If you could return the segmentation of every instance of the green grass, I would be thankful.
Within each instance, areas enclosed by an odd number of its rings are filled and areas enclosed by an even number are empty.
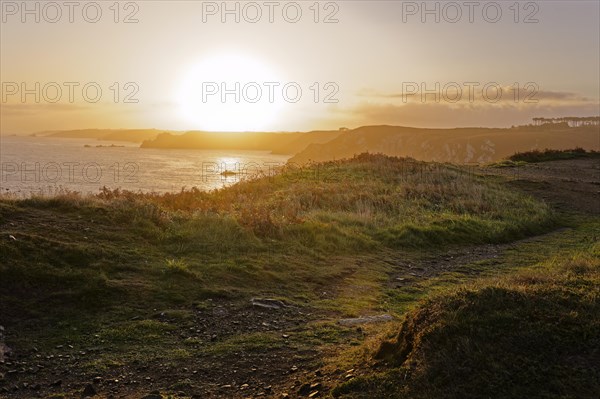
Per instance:
[[[559,160],[583,158],[600,157],[600,153],[596,151],[587,151],[582,148],[573,148],[575,149],[563,150],[555,150],[551,149],[539,150],[535,150],[524,152],[514,154],[508,158],[508,162],[515,162],[517,167],[521,163],[534,163]],[[503,165],[507,167],[507,164]]]
[[[368,354],[380,363],[366,375],[338,386],[333,392],[334,397],[355,398],[461,398],[478,397],[511,398],[595,398],[600,390],[598,360],[600,352],[600,323],[597,316],[600,312],[600,246],[596,236],[600,221],[583,221],[573,230],[520,245],[497,263],[514,271],[493,276],[489,274],[465,286],[445,285],[443,276],[436,282],[444,288],[427,297],[407,314],[393,340],[386,340]]]
[[[0,266],[1,311],[16,317],[64,304],[76,311],[101,308],[131,299],[129,288],[134,287],[138,298],[151,303],[195,301],[223,292],[258,291],[270,291],[288,281],[287,288],[301,286],[293,295],[304,295],[306,278],[315,286],[328,284],[344,270],[343,266],[320,267],[326,257],[378,252],[382,249],[409,250],[491,242],[505,242],[548,230],[556,223],[548,206],[453,166],[421,163],[412,160],[365,154],[354,159],[290,170],[276,176],[240,183],[229,188],[208,193],[193,190],[172,194],[157,195],[104,190],[98,197],[85,197],[72,193],[57,197],[0,200],[0,217],[3,235],[15,234],[17,241],[0,240],[0,248],[5,256]]]
[[[0,198],[0,312],[3,326],[20,334],[11,338],[13,345],[29,351],[34,346],[44,353],[66,343],[79,347],[101,345],[111,348],[86,366],[90,370],[101,370],[135,362],[151,362],[170,358],[177,363],[184,357],[212,353],[231,353],[237,346],[253,352],[282,342],[278,337],[267,335],[233,336],[224,341],[206,343],[201,350],[191,345],[182,348],[172,325],[187,327],[186,311],[202,308],[208,299],[222,299],[247,305],[252,296],[282,298],[288,303],[307,307],[323,318],[350,317],[376,310],[399,312],[401,301],[380,291],[390,269],[389,259],[418,256],[423,251],[440,251],[459,246],[510,241],[550,230],[558,224],[555,215],[547,205],[506,188],[492,178],[481,177],[457,166],[425,163],[407,159],[365,154],[353,159],[284,170],[280,175],[242,182],[226,189],[205,193],[194,189],[165,195],[103,190],[98,196],[82,196],[76,193],[24,199]],[[340,328],[326,324],[308,328],[298,336],[298,345],[337,344],[347,336]],[[414,301],[430,289],[422,286],[416,293],[404,293],[407,301]],[[171,316],[173,324],[155,320],[157,310]]]

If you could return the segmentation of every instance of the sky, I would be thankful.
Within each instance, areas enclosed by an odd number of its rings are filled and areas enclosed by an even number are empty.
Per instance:
[[[529,123],[533,117],[600,115],[600,1],[407,2],[403,1],[227,1],[99,1],[93,2],[1,1],[0,50],[0,130],[3,134],[87,128],[153,128],[169,130],[253,131],[302,131],[385,124],[422,127],[509,126]]]

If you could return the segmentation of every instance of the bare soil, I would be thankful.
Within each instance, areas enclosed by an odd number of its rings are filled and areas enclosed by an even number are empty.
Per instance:
[[[0,398],[82,397],[87,386],[91,385],[99,398],[141,398],[147,395],[172,394],[176,397],[206,398],[305,397],[314,392],[321,392],[313,397],[322,395],[337,383],[348,378],[348,370],[321,369],[330,353],[317,346],[312,347],[295,338],[308,330],[310,323],[332,316],[314,309],[293,307],[278,309],[263,309],[244,302],[220,299],[201,309],[190,309],[195,317],[183,320],[173,319],[159,313],[155,317],[174,326],[168,339],[169,345],[187,347],[191,339],[199,347],[204,342],[217,343],[239,335],[258,333],[275,334],[279,343],[273,347],[249,350],[214,352],[183,359],[166,358],[161,362],[159,353],[150,363],[118,364],[102,373],[82,372],[81,364],[112,351],[111,346],[102,344],[81,348],[65,345],[43,354],[34,348],[24,351],[16,350],[0,364]],[[499,176],[511,186],[547,202],[563,213],[575,212],[596,215],[600,215],[600,159],[579,159],[531,164],[513,168],[485,168],[481,170],[484,174]],[[499,245],[485,245],[458,249],[443,253],[425,256],[416,263],[412,261],[394,260],[394,271],[382,289],[404,286],[477,261],[495,259],[516,243]],[[364,337],[360,328],[348,328],[346,334],[347,339]],[[6,331],[7,343],[15,332]],[[330,292],[337,292],[333,286]]]

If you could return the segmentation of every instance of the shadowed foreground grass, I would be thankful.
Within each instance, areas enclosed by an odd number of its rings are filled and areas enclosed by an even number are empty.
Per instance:
[[[85,357],[76,369],[95,374],[118,373],[143,365],[169,365],[180,371],[189,363],[210,357],[228,360],[214,375],[233,370],[241,355],[279,349],[303,351],[325,345],[354,342],[360,334],[354,329],[347,331],[334,324],[336,318],[357,316],[373,309],[384,294],[381,286],[395,261],[423,253],[474,244],[508,242],[552,229],[557,223],[549,206],[505,187],[492,178],[478,176],[463,168],[376,155],[363,154],[350,160],[287,169],[274,176],[267,176],[208,193],[192,189],[171,194],[146,194],[104,189],[98,196],[82,196],[73,192],[51,197],[0,198],[0,319],[10,334],[8,343],[19,353],[52,353],[58,348],[104,348],[91,359]],[[254,329],[249,332],[235,326],[234,320],[224,319],[217,338],[190,333],[205,320],[198,316],[206,308],[209,315],[222,304],[231,304],[230,311],[246,314],[250,297],[270,297],[308,310],[313,316],[302,316],[292,347],[282,341],[281,334]],[[64,378],[80,379],[68,370]],[[46,370],[57,367],[50,358]]]
[[[349,255],[386,248],[407,250],[466,244],[509,241],[546,230],[553,225],[553,216],[548,206],[456,167],[376,155],[363,154],[351,160],[315,165],[300,169],[287,170],[278,175],[240,183],[228,188],[208,193],[194,190],[162,195],[103,190],[98,196],[86,197],[73,193],[50,198],[4,199],[0,201],[0,224],[4,236],[0,243],[3,256],[0,265],[0,308],[2,314],[26,316],[51,309],[51,313],[82,309],[101,309],[112,303],[133,300],[131,290],[135,291],[135,298],[150,302],[188,302],[214,295],[232,296],[237,293],[265,290],[301,295],[316,285],[327,285],[342,272],[341,266],[321,268],[321,261],[334,255]],[[16,240],[5,239],[10,233]]]
[[[597,398],[600,391],[600,322],[598,318],[600,311],[600,245],[597,241],[576,252],[551,258],[534,269],[527,269],[499,279],[481,281],[465,288],[451,290],[423,301],[420,306],[408,313],[396,337],[381,344],[374,356],[380,362],[378,371],[338,386],[333,392],[334,397],[355,398],[466,398],[482,397],[505,398]]]

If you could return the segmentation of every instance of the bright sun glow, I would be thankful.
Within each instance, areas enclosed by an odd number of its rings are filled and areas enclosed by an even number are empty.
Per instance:
[[[279,83],[279,78],[275,71],[268,66],[252,58],[238,55],[220,55],[204,59],[195,64],[185,75],[177,95],[177,100],[183,117],[196,129],[215,131],[254,131],[266,129],[277,118],[283,104],[276,96],[270,96],[269,82]]]

